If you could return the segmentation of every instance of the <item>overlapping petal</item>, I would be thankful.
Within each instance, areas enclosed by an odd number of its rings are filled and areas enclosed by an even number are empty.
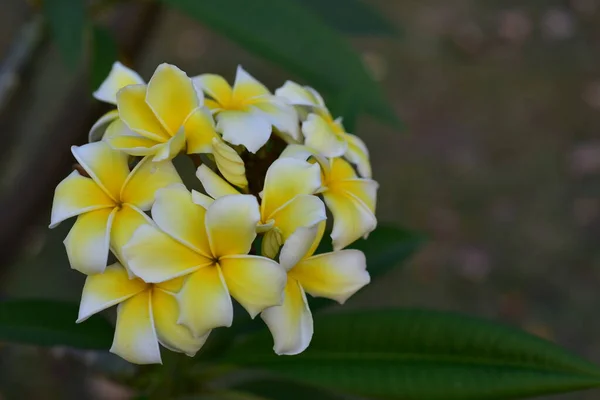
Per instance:
[[[102,140],[105,133],[109,125],[118,118],[118,110],[115,109],[108,112],[101,116],[94,124],[90,129],[88,136],[89,142],[93,142],[97,141]]]
[[[317,197],[312,195],[300,194],[275,211],[272,216],[275,222],[275,226],[281,230],[284,242],[300,227],[305,227],[312,226],[326,219],[326,210],[322,200]]]
[[[290,104],[304,106],[322,106],[324,105],[321,97],[315,95],[316,92],[310,90],[292,81],[287,80],[283,86],[275,90],[275,95],[286,99]]]
[[[123,254],[123,248],[128,242],[139,227],[146,224],[152,225],[153,221],[142,211],[134,206],[129,204],[126,204],[117,210],[112,223],[110,239],[110,248],[117,258],[125,268],[128,268],[128,264]]]
[[[232,187],[229,183],[220,177],[213,171],[205,165],[201,165],[197,170],[196,175],[202,184],[204,189],[208,195],[215,199],[228,195],[240,194],[236,189]]]
[[[165,143],[160,144],[157,148],[157,150],[154,156],[153,161],[157,162],[166,160],[170,160],[174,158],[185,148],[186,141],[185,133],[184,129],[181,129],[171,138]]]
[[[268,96],[263,100],[254,102],[253,106],[260,110],[266,117],[270,123],[280,131],[290,136],[295,141],[300,141],[301,139],[299,120],[298,114],[294,108],[277,100],[274,96]]]
[[[120,63],[116,61],[113,65],[109,74],[105,80],[101,85],[92,95],[97,99],[112,104],[116,104],[117,101],[116,96],[119,90],[128,85],[140,84],[144,83],[143,79],[136,72]]]
[[[361,177],[370,179],[372,176],[371,164],[370,162],[368,149],[362,140],[356,136],[351,134],[346,134],[344,137],[348,143],[348,148],[344,156],[352,163],[355,164]]]
[[[219,104],[226,104],[230,102],[232,95],[232,89],[228,82],[221,76],[214,74],[203,74],[191,79],[197,88],[201,88],[201,90],[213,99]]]
[[[260,96],[267,96],[271,94],[265,86],[252,76],[239,65],[237,68],[235,81],[233,87],[231,102],[235,104],[242,104],[250,100]]]
[[[212,153],[212,140],[218,137],[214,120],[209,110],[205,107],[201,107],[192,112],[184,124],[184,128],[186,139],[186,152],[189,154]]]
[[[252,153],[256,153],[269,139],[272,131],[271,122],[260,112],[253,108],[248,110],[226,110],[222,111],[217,114],[217,131],[221,132],[224,140],[234,145],[243,145]]]
[[[346,152],[348,144],[343,136],[336,133],[331,126],[322,116],[313,113],[308,115],[307,119],[302,123],[302,132],[305,138],[305,145],[318,151],[323,155],[327,157],[340,157]]]
[[[125,87],[118,92],[117,97],[117,104],[120,117],[123,121],[131,130],[140,135],[158,142],[165,142],[170,139],[171,135],[165,129],[157,118],[152,110],[145,100],[147,89],[147,85],[131,85]]]
[[[149,210],[154,201],[156,191],[171,185],[177,184],[181,184],[181,179],[176,169],[170,161],[153,162],[148,156],[139,162],[131,172],[128,177],[121,190],[120,198],[123,203],[131,204],[145,211]]]
[[[121,119],[117,119],[110,124],[107,128],[103,138],[110,146],[116,150],[120,150],[127,154],[135,156],[145,156],[155,154],[160,146],[165,142],[161,141],[157,141],[138,134],[129,129],[125,123]]]
[[[219,138],[213,138],[212,144],[213,146],[213,153],[217,167],[222,174],[230,183],[243,189],[248,187],[248,182],[246,176],[245,166],[243,161],[236,151]]]
[[[334,250],[339,250],[347,246],[361,237],[373,231],[376,227],[377,221],[374,215],[364,203],[357,197],[350,193],[326,191],[323,195],[325,201],[333,216],[333,228],[331,236],[332,237]]]

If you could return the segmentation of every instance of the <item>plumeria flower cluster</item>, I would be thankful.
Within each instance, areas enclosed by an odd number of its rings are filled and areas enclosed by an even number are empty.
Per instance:
[[[362,140],[346,132],[340,119],[334,119],[317,91],[288,81],[273,93],[239,66],[233,86],[219,75],[206,74],[191,78],[175,66],[162,63],[147,83],[135,72],[116,62],[107,78],[93,96],[117,107],[101,117],[91,129],[88,144],[72,147],[76,168],[55,189],[50,228],[75,216],[76,220],[64,242],[71,267],[86,275],[77,323],[116,304],[118,310],[112,352],[133,363],[161,363],[160,346],[192,356],[201,348],[214,328],[231,326],[233,319],[232,296],[253,318],[259,314],[273,335],[276,354],[294,355],[306,350],[312,338],[313,322],[306,294],[343,302],[370,281],[363,252],[345,248],[357,239],[367,236],[376,226],[375,210],[377,183],[372,180],[368,152]],[[194,161],[203,192],[187,189],[171,160],[186,153]],[[330,227],[333,252],[316,254],[324,235]]]

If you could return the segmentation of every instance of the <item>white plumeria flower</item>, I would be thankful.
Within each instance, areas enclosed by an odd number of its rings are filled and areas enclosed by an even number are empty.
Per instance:
[[[325,205],[318,197],[313,195],[322,185],[319,165],[311,164],[303,160],[291,158],[282,158],[275,161],[268,169],[265,178],[264,189],[261,193],[262,201],[260,207],[260,220],[257,228],[259,232],[264,232],[262,244],[262,254],[271,258],[275,258],[282,244],[300,227],[312,226],[326,219]],[[239,193],[205,165],[201,165],[197,171],[197,175],[207,193],[214,199],[233,194]],[[194,199],[198,204],[206,206],[211,203],[211,199],[197,192],[193,192]]]
[[[138,278],[130,279],[126,270],[118,263],[107,267],[103,273],[87,277],[82,294],[78,319],[78,323],[103,310],[118,304],[116,327],[113,343],[110,351],[133,363],[142,364],[161,363],[159,343],[171,350],[185,353],[192,357],[204,344],[210,332],[200,337],[194,337],[190,330],[178,323],[179,308],[177,303],[176,294],[183,286],[183,279],[179,278],[157,284],[148,284]]]
[[[296,111],[282,99],[272,95],[265,86],[245,71],[242,67],[238,66],[235,81],[232,88],[222,76],[211,74],[204,74],[193,78],[195,85],[211,98],[205,101],[206,106],[215,114],[217,121],[217,130],[221,132],[224,140],[235,145],[243,145],[250,153],[255,153],[269,140],[273,127],[294,141],[300,141],[299,123]]]
[[[311,87],[303,86],[288,80],[283,86],[275,91],[276,95],[284,98],[291,104],[307,109],[308,113],[303,120],[302,131],[305,138],[305,145],[316,150],[325,157],[344,157],[357,166],[358,171],[363,178],[371,178],[372,173],[368,150],[363,141],[356,136],[346,132],[342,123],[342,118],[334,119],[325,104],[319,93]]]
[[[306,349],[310,343],[313,333],[313,319],[307,302],[305,291],[313,296],[327,298],[337,301],[342,304],[357,291],[370,282],[370,277],[366,269],[366,260],[364,254],[357,250],[344,250],[315,255],[314,253],[323,236],[325,223],[323,222],[315,226],[300,229],[294,233],[284,245],[281,252],[280,260],[281,264],[287,271],[288,275],[283,304],[279,306],[269,308],[261,313],[261,317],[266,323],[274,338],[274,351],[278,354],[292,355],[300,353]]]
[[[154,196],[157,189],[181,182],[180,177],[170,161],[154,163],[148,158],[144,158],[130,171],[128,164],[128,156],[111,148],[104,142],[95,142],[80,147],[72,146],[72,153],[88,176],[84,176],[75,170],[56,187],[51,216],[51,229],[70,217],[78,216],[76,221],[64,242],[71,266],[75,269],[86,274],[94,274],[104,272],[110,247],[118,258],[123,262],[121,250],[138,226],[151,222],[143,211],[149,210],[154,202]]]
[[[153,218],[160,230],[150,225],[140,226],[123,251],[132,271],[146,282],[157,283],[164,282],[178,277],[187,276],[181,291],[177,295],[180,307],[180,316],[178,322],[188,327],[196,337],[201,337],[213,328],[232,325],[233,311],[230,294],[254,317],[267,307],[281,304],[286,278],[285,272],[277,262],[264,257],[248,255],[256,235],[256,226],[260,218],[257,200],[253,195],[228,195],[214,201],[207,210],[193,203],[190,192],[181,184],[158,190],[152,212]]]

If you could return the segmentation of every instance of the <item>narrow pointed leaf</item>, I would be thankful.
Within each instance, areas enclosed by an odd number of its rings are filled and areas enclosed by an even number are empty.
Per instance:
[[[600,386],[600,368],[549,342],[513,328],[482,320],[450,313],[416,310],[381,310],[328,315],[320,315],[315,318],[315,333],[310,347],[302,354],[292,357],[276,356],[271,352],[272,340],[267,332],[256,333],[235,344],[225,357],[225,361],[241,366],[263,369],[303,382],[372,397],[408,400],[507,400],[578,390]]]
[[[8,300],[0,302],[0,341],[46,346],[66,346],[89,349],[108,349],[111,345],[113,334],[113,328],[107,320],[100,316],[95,316],[80,324],[75,323],[78,312],[78,304],[49,300]]]

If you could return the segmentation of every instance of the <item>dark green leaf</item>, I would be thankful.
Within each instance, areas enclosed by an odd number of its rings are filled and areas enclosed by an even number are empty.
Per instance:
[[[110,71],[113,64],[118,59],[118,51],[117,44],[110,32],[103,28],[98,26],[93,26],[92,31],[92,38],[91,77],[91,83],[94,90],[98,88],[105,79]]]
[[[296,1],[290,0],[230,0],[208,1],[186,0],[161,0],[165,4],[175,7],[187,15],[202,22],[248,49],[288,69],[309,82],[319,90],[341,92],[360,93],[358,108],[363,111],[367,111],[399,126],[399,121],[382,94],[381,90],[367,71],[360,57],[345,40],[319,18]]]
[[[60,345],[90,349],[108,349],[111,345],[113,334],[113,328],[109,322],[100,316],[95,316],[80,324],[75,323],[78,313],[78,304],[49,300],[8,300],[0,302],[0,341],[4,341],[45,346],[56,346]]]
[[[82,58],[83,50],[85,23],[85,2],[82,0],[44,0],[43,5],[44,13],[48,21],[52,35],[65,61],[69,67],[74,68],[78,66]]]
[[[367,260],[367,268],[371,276],[372,281],[383,275],[393,268],[408,260],[420,247],[425,242],[425,238],[421,235],[399,228],[384,225],[379,227],[369,235],[368,239],[361,239],[353,244],[348,248],[354,248],[364,252]],[[314,312],[319,309],[334,303],[329,300],[321,298],[311,298],[310,301],[311,310]],[[326,236],[319,248],[318,253],[331,251],[331,243]]]
[[[244,392],[248,392],[263,398],[270,400],[305,400],[309,399],[322,400],[341,400],[345,397],[317,388],[301,384],[291,381],[286,381],[274,379],[261,379],[263,380],[251,381],[235,386],[235,390]]]
[[[395,27],[378,12],[363,1],[359,0],[295,0],[318,15],[331,26],[345,33],[355,35],[397,35],[397,31]]]
[[[600,386],[600,368],[562,349],[556,345],[513,328],[473,318],[450,313],[416,310],[382,310],[317,316],[315,320],[315,333],[310,347],[303,354],[290,357],[274,355],[271,350],[272,340],[268,332],[257,333],[234,345],[225,357],[225,361],[244,367],[254,367],[274,372],[282,376],[317,385],[369,396],[407,400],[461,400],[512,399],[578,390]]]

